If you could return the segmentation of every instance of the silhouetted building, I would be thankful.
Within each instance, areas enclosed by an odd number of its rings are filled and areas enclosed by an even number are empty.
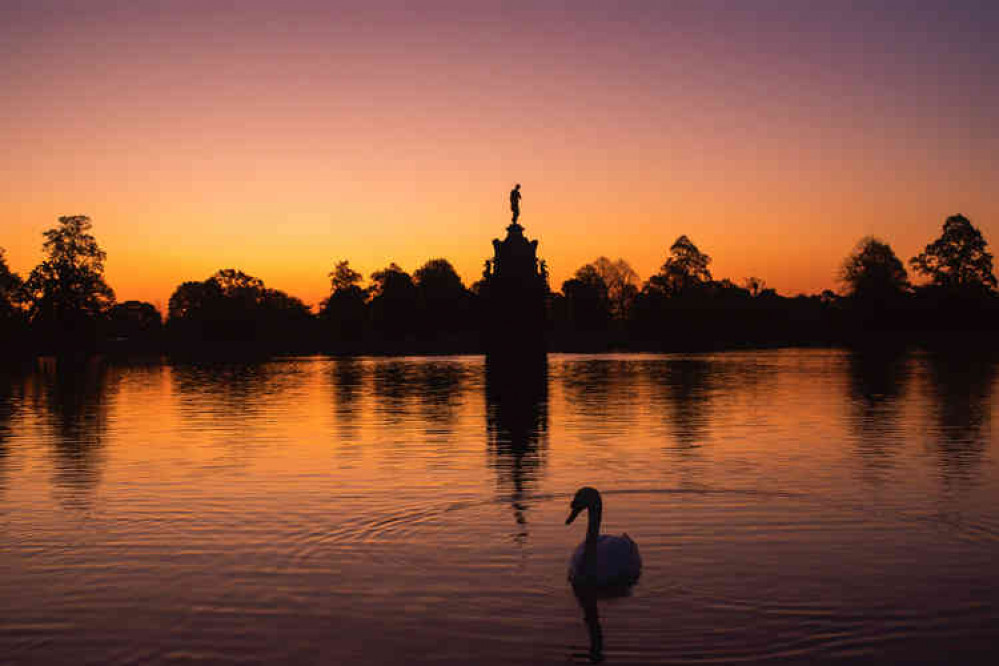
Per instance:
[[[545,355],[546,301],[548,290],[546,269],[537,256],[538,241],[525,238],[523,226],[515,222],[508,226],[505,240],[493,239],[494,258],[487,262],[483,277],[482,298],[484,309],[484,340],[490,361],[521,361],[532,362]]]

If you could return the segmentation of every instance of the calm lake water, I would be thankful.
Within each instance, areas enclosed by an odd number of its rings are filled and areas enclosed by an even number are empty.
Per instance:
[[[563,524],[575,489],[590,484],[604,493],[604,530],[631,534],[642,550],[644,574],[630,596],[597,602],[607,663],[985,663],[999,634],[999,472],[993,442],[999,407],[996,362],[974,355],[867,354],[830,350],[785,350],[701,355],[549,356],[548,367],[513,386],[496,387],[481,357],[336,359],[302,358],[243,364],[91,364],[65,371],[42,363],[34,372],[0,376],[0,664],[561,664],[587,661],[591,627],[565,578],[568,557],[584,535],[585,521]]]

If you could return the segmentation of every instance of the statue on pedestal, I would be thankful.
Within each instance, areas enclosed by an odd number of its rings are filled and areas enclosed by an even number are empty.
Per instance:
[[[520,204],[521,196],[520,189],[521,185],[518,183],[510,193],[510,204],[512,212],[512,223],[516,225],[520,214]]]
[[[538,259],[538,241],[526,238],[524,227],[519,224],[521,194],[519,183],[509,193],[513,222],[506,227],[506,238],[493,240],[493,258],[485,262],[484,281],[480,293],[484,307],[484,340],[489,358],[494,362],[501,358],[503,364],[519,367],[525,362],[529,364],[544,358],[546,341],[545,336],[547,314],[548,282],[547,265]],[[510,335],[516,329],[517,336]]]

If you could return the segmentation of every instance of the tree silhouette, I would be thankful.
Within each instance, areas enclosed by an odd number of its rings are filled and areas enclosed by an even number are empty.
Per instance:
[[[24,296],[24,284],[20,276],[10,270],[6,262],[4,250],[0,247],[0,348],[0,356],[5,356],[7,352],[12,352],[19,346],[20,338],[24,331],[24,315],[22,307]]]
[[[253,299],[257,298],[264,288],[264,284],[262,280],[246,274],[236,269],[221,269],[210,279],[218,284],[224,295],[231,298],[246,298]]]
[[[906,271],[902,263],[895,254],[890,245],[872,236],[867,236],[859,241],[852,253],[845,259],[841,272],[841,280],[846,287],[848,295],[856,299],[883,302],[897,298],[908,289],[908,279]]]
[[[712,297],[728,301],[737,300],[747,300],[753,297],[752,293],[748,287],[738,285],[728,278],[723,278],[722,280],[710,282],[710,290],[709,292]]]
[[[350,290],[355,288],[360,289],[359,284],[362,279],[362,275],[358,272],[350,268],[348,260],[342,260],[337,263],[333,271],[330,272],[328,276],[331,282],[331,293],[336,293]]]
[[[593,264],[586,264],[577,270],[573,277],[563,282],[562,289],[565,299],[566,319],[575,330],[583,332],[591,332],[605,329],[611,316],[611,306],[608,287],[603,278]]]
[[[23,298],[23,281],[20,276],[10,270],[6,262],[4,249],[0,247],[0,322],[7,322],[16,317],[20,312],[20,308]]]
[[[372,282],[373,297],[412,297],[415,287],[412,277],[393,261],[389,266],[382,270],[373,272],[370,277]]]
[[[181,343],[189,346],[201,343],[235,343],[270,347],[301,343],[311,317],[309,309],[302,301],[279,290],[267,288],[261,280],[235,269],[223,269],[203,282],[185,282],[178,287],[170,298],[168,326]]]
[[[162,316],[155,306],[149,303],[132,300],[117,304],[111,308],[109,315],[110,336],[114,341],[132,346],[153,345],[158,344],[163,325]]]
[[[710,256],[701,252],[693,242],[685,235],[681,235],[670,248],[670,255],[655,276],[651,276],[646,285],[647,289],[672,296],[684,295],[710,282],[712,278],[708,265],[712,262]]]
[[[987,244],[979,230],[963,215],[957,214],[946,219],[941,237],[926,246],[923,252],[909,260],[916,271],[930,278],[934,286],[960,292],[988,292],[996,289],[997,281],[993,271],[992,256],[987,250]]]
[[[349,267],[349,261],[343,260],[338,262],[329,275],[331,286],[330,296],[320,304],[320,314],[334,340],[341,343],[346,342],[355,343],[363,337],[367,312],[366,305],[367,291],[359,286],[363,276]]]
[[[428,261],[414,272],[415,282],[420,292],[428,298],[436,300],[458,299],[464,294],[465,288],[460,277],[450,263],[445,258],[436,258]]]
[[[189,320],[204,315],[213,300],[221,297],[221,290],[217,282],[211,280],[207,280],[202,282],[188,281],[179,285],[171,296],[168,303],[168,320],[172,322],[183,320]]]
[[[908,314],[905,298],[909,293],[909,286],[906,270],[888,243],[874,237],[868,236],[861,239],[843,262],[839,278],[846,290],[846,297],[843,301],[846,318],[844,323],[848,325],[851,336],[857,341],[889,331],[898,331],[907,328]]]
[[[371,273],[372,300],[370,304],[372,323],[376,331],[385,339],[396,341],[404,340],[413,329],[417,298],[417,289],[412,277],[395,263],[391,263],[387,268]]]
[[[590,264],[606,285],[611,317],[623,321],[627,316],[639,289],[639,282],[638,275],[630,265],[622,258],[612,261],[603,255]]]
[[[436,258],[428,261],[414,272],[415,282],[421,314],[422,332],[425,337],[436,338],[443,336],[452,337],[464,328],[469,312],[469,293],[455,269],[446,259]]]
[[[114,303],[114,293],[104,280],[104,263],[106,255],[90,232],[92,225],[90,217],[77,215],[60,217],[58,226],[44,232],[45,240],[43,248],[48,257],[32,271],[26,283],[26,289],[31,301],[31,317],[33,324],[54,333],[58,331],[63,345],[79,346],[95,335],[97,320],[103,317]]]
[[[308,320],[311,316],[310,307],[298,298],[278,289],[264,288],[262,298],[259,305],[266,317],[275,321],[284,320],[291,322]]]
[[[772,289],[768,290],[766,282],[761,278],[751,276],[744,279],[743,284],[744,288],[749,291],[751,296],[755,298],[768,291],[773,291]]]

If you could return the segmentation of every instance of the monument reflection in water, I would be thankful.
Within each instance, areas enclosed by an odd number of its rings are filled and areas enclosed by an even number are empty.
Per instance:
[[[546,461],[548,429],[548,379],[547,366],[543,359],[532,364],[524,363],[512,368],[490,360],[486,367],[486,421],[491,464],[496,471],[500,490],[509,500],[517,527],[515,537],[522,544],[528,537],[527,513],[531,494],[536,491]]]

